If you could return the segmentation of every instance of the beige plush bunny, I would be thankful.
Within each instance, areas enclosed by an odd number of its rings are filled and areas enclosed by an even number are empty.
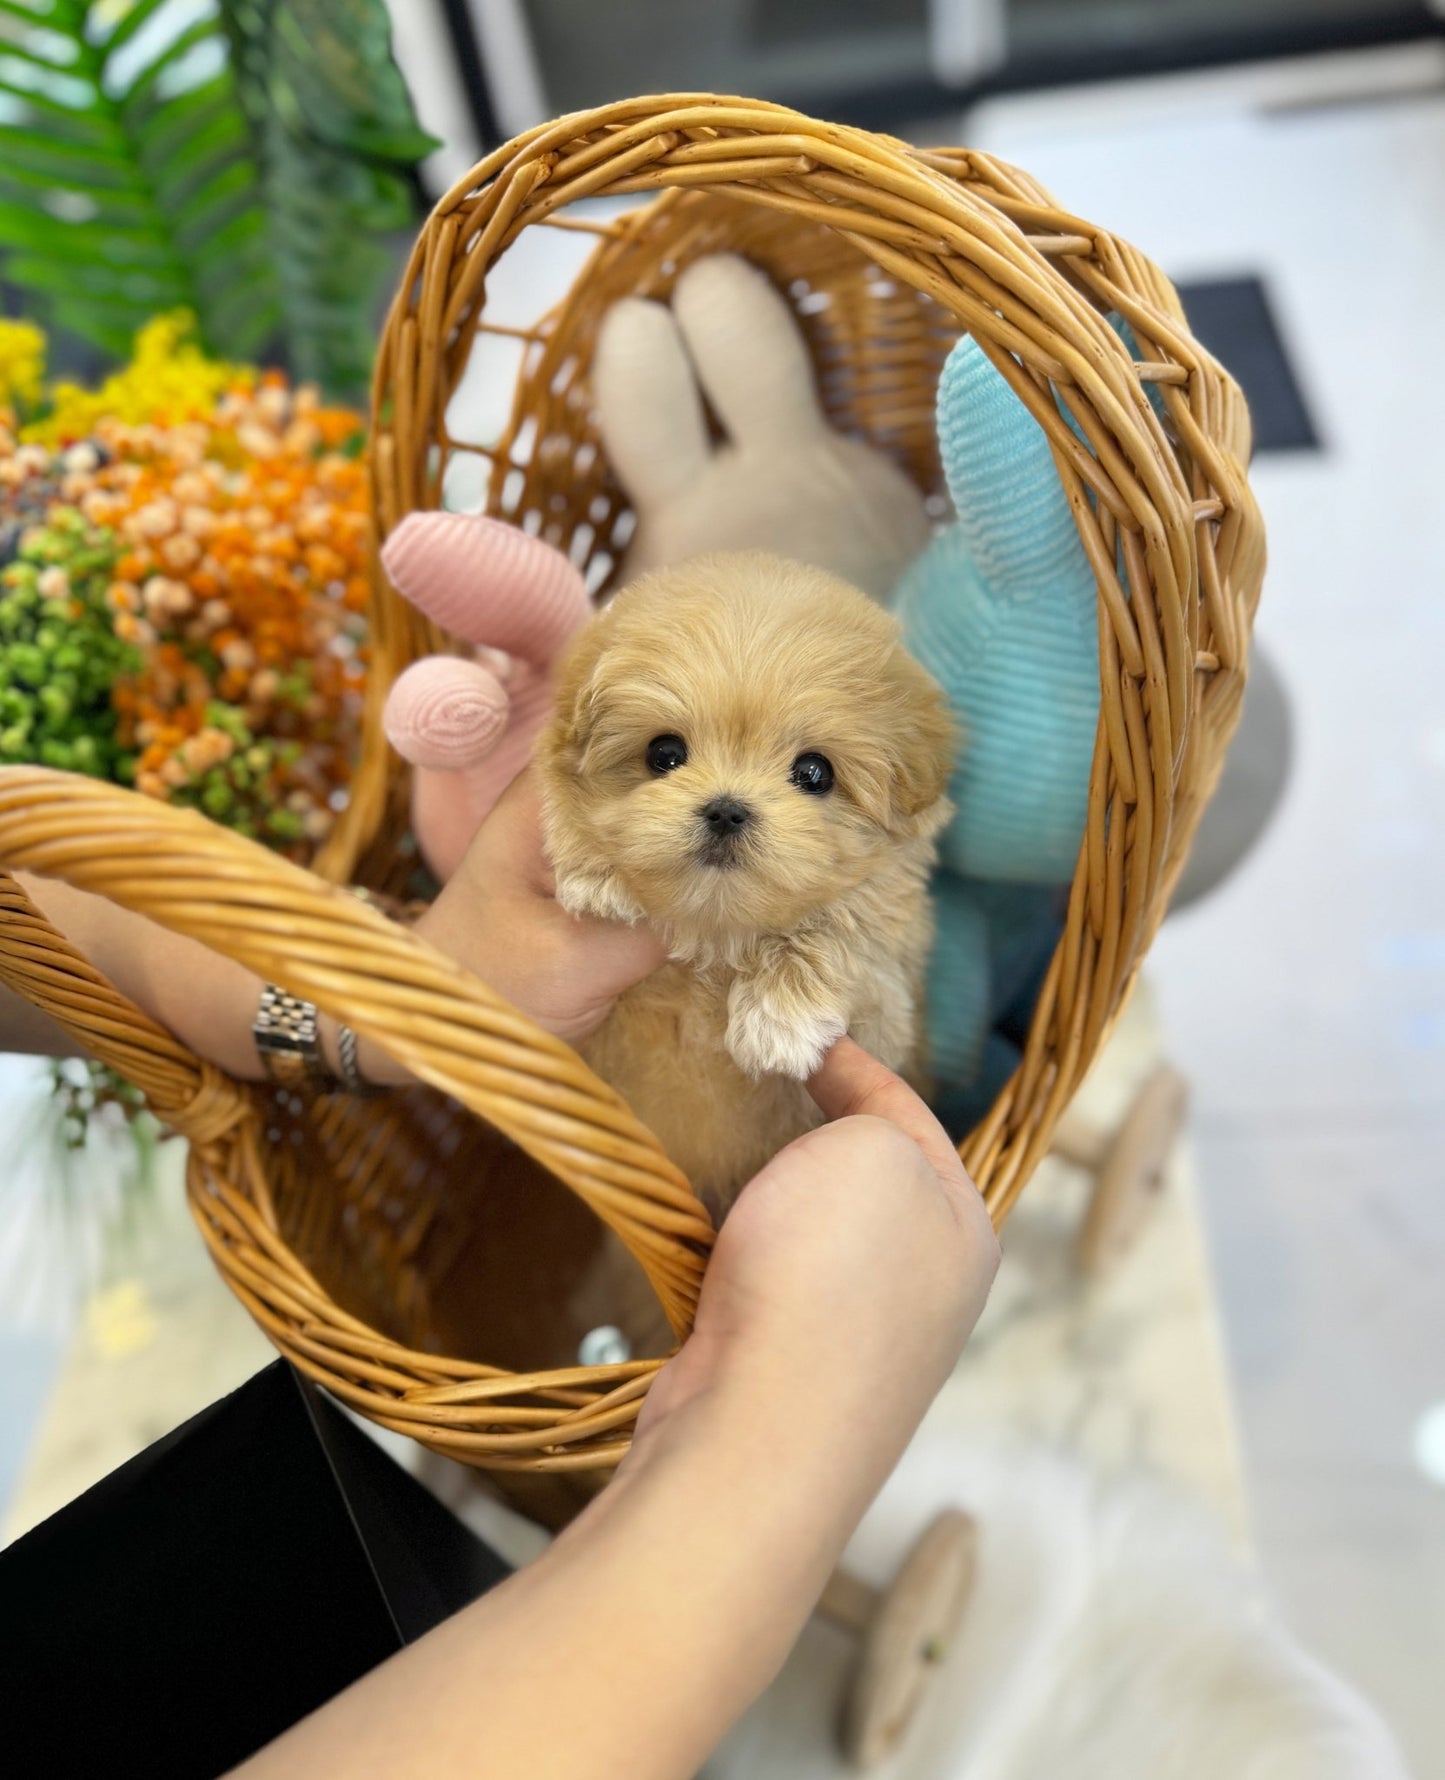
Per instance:
[[[760,549],[824,569],[882,601],[891,593],[902,571],[928,540],[931,528],[919,492],[876,448],[831,429],[821,408],[808,350],[787,303],[765,276],[735,255],[716,255],[695,262],[678,278],[671,306],[632,297],[613,305],[600,329],[592,377],[605,449],[637,512],[637,528],[623,563],[623,584],[648,570],[719,550]],[[727,437],[719,444],[710,438],[704,396]]]

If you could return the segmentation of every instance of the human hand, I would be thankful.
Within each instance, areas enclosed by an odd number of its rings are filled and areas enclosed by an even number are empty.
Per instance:
[[[633,504],[638,524],[622,566],[623,581],[654,568],[718,550],[761,549],[823,568],[880,599],[888,595],[905,565],[926,542],[931,528],[920,494],[898,468],[875,446],[833,430],[821,405],[807,347],[789,304],[765,275],[734,254],[716,254],[697,260],[678,277],[671,305],[634,297],[613,304],[599,330],[592,371],[600,431],[609,460]],[[710,436],[703,396],[727,435],[717,444]]]
[[[257,1780],[336,1772],[443,1775],[614,1776],[664,1780],[697,1773],[727,1728],[776,1675],[862,1512],[950,1368],[983,1302],[998,1254],[986,1212],[932,1114],[897,1078],[845,1038],[813,1079],[813,1093],[834,1122],[792,1144],[748,1185],[723,1228],[706,1280],[695,1334],[653,1382],[635,1443],[617,1476],[537,1559],[301,1723],[242,1770]]]
[[[413,929],[554,1035],[576,1045],[602,1023],[620,994],[666,961],[665,946],[648,928],[569,914],[556,902],[554,877],[542,847],[539,794],[534,775],[525,771],[510,785],[480,827],[460,863]],[[362,1075],[371,1081],[396,1083],[407,1078],[401,1068],[365,1038],[357,1056]]]
[[[726,1424],[730,1440],[753,1443],[768,1466],[827,1457],[821,1485],[831,1492],[843,1520],[861,1511],[891,1469],[954,1364],[986,1301],[1000,1253],[989,1215],[943,1128],[916,1093],[847,1037],[834,1046],[808,1086],[830,1122],[790,1144],[747,1185],[724,1223],[708,1267],[693,1335],[657,1377],[640,1417],[634,1451],[642,1456],[680,1422]]]
[[[552,704],[552,669],[573,635],[590,617],[591,605],[580,573],[563,554],[512,525],[484,516],[431,512],[410,514],[390,535],[382,549],[382,564],[400,595],[449,633],[477,646],[469,656],[433,656],[414,663],[394,682],[382,721],[391,744],[414,766],[412,821],[424,856],[443,881],[459,867],[480,824],[531,756],[532,746]]]

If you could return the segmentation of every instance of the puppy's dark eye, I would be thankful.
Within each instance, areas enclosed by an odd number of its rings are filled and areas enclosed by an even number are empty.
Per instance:
[[[649,770],[658,775],[663,775],[678,769],[686,763],[688,756],[687,746],[682,738],[673,734],[665,734],[653,738],[648,745],[646,752],[646,760]]]
[[[832,789],[834,782],[834,771],[831,763],[824,755],[814,752],[802,753],[793,763],[790,772],[791,782],[806,794],[817,796],[825,795]]]

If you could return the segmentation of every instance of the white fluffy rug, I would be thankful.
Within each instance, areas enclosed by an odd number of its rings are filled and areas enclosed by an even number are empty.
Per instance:
[[[1208,1524],[1159,1489],[1140,1484],[1106,1490],[1064,1461],[1036,1454],[983,1463],[969,1493],[981,1532],[978,1582],[931,1738],[952,1748],[935,1770],[979,1780],[1117,1780],[1123,1775],[1179,1780],[1393,1780],[1405,1771],[1386,1731],[1358,1698],[1293,1644],[1266,1605],[1257,1584]]]
[[[874,1580],[885,1578],[932,1513],[951,1503],[969,1508],[980,1525],[978,1576],[962,1631],[906,1744],[877,1773],[889,1780],[1296,1780],[1408,1780],[1390,1732],[1356,1694],[1297,1647],[1274,1616],[1258,1582],[1204,1517],[1156,1484],[1101,1485],[1075,1463],[1038,1448],[973,1447],[926,1435],[910,1451],[853,1542],[850,1567]],[[708,1767],[709,1780],[811,1779],[846,1772],[827,1744],[849,1650],[843,1635],[815,1621],[779,1682]]]

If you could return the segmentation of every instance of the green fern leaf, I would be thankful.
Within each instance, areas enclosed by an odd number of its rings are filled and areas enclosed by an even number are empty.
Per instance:
[[[334,395],[357,397],[366,384],[383,284],[393,262],[383,237],[412,218],[409,170],[434,144],[419,128],[392,56],[385,0],[17,0],[0,0],[0,275],[47,319],[119,353],[130,330],[154,308],[185,306],[196,311],[208,346],[224,355],[251,356],[283,339],[296,374],[319,381]]]
[[[381,0],[222,0],[236,77],[262,173],[293,370],[341,396],[359,400],[366,390],[384,284],[394,264],[384,237],[411,220],[413,199],[404,173],[436,144],[418,128],[404,84],[391,58],[389,16]]]
[[[165,9],[170,0],[134,0],[111,30],[105,41],[107,58],[113,61],[152,20]]]
[[[177,5],[174,0],[137,0],[115,21],[115,7],[55,0],[42,12],[7,1],[0,11],[0,89],[10,96],[0,114],[0,272],[45,319],[121,355],[137,325],[156,311],[184,306],[196,311],[208,342],[230,349],[218,326],[232,268],[221,229],[249,210],[257,233],[265,230],[260,183],[234,81],[225,67],[227,41],[214,0]],[[273,271],[270,290],[252,292],[259,311],[274,318],[277,308]],[[252,346],[265,343],[250,330]]]

